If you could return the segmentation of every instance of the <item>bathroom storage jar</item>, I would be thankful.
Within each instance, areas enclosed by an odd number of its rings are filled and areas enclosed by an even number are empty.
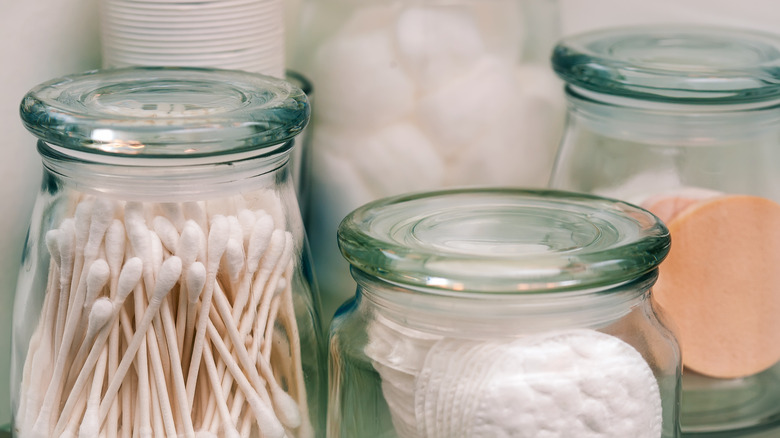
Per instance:
[[[567,83],[568,121],[551,181],[552,188],[581,191],[618,198],[646,207],[668,224],[673,244],[669,257],[661,266],[653,297],[669,318],[681,345],[683,360],[682,431],[688,434],[771,428],[780,417],[780,277],[776,268],[780,255],[780,53],[780,36],[723,28],[646,27],[626,29],[611,29],[573,36],[561,41],[553,52],[553,68]]]
[[[303,91],[282,80],[239,71],[152,67],[97,71],[55,79],[33,89],[23,99],[20,112],[25,126],[37,137],[44,173],[30,228],[15,302],[12,391],[15,435],[21,438],[60,436],[201,436],[324,437],[324,371],[316,293],[312,290],[302,222],[287,164],[294,138],[308,122],[309,106]]]
[[[310,181],[306,223],[311,242],[316,273],[323,295],[324,316],[330,318],[354,286],[344,260],[340,257],[335,237],[339,222],[352,210],[369,201],[408,192],[468,185],[507,185],[544,187],[548,181],[565,113],[560,83],[548,65],[549,53],[557,39],[557,1],[553,0],[370,0],[318,0],[306,3],[302,14],[301,33],[291,66],[312,80],[318,97],[313,109],[311,130]]]
[[[646,437],[677,437],[681,362],[678,343],[651,306],[650,291],[670,244],[667,228],[648,212],[622,202],[565,192],[506,189],[461,189],[388,198],[364,205],[345,218],[339,229],[339,244],[358,284],[356,297],[338,311],[330,330],[328,437],[538,437],[545,432],[551,436]]]

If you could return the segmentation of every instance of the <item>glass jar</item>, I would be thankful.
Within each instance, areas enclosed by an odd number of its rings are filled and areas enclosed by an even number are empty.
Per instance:
[[[724,28],[701,28],[688,26],[611,29],[573,36],[558,43],[551,60],[557,73],[565,79],[569,116],[550,187],[616,197],[648,208],[668,224],[673,244],[670,256],[661,266],[653,297],[669,317],[681,344],[684,362],[682,412],[683,433],[729,431],[776,426],[780,421],[780,281],[776,267],[780,254],[780,50],[779,36]]]
[[[347,216],[339,228],[339,244],[358,284],[356,297],[338,311],[330,330],[328,437],[538,437],[543,436],[678,437],[680,358],[678,343],[659,318],[648,297],[670,243],[667,229],[650,213],[622,202],[565,192],[487,189],[455,190],[399,196],[369,203]]]
[[[303,226],[287,164],[294,138],[309,120],[308,101],[300,89],[280,80],[238,71],[153,67],[98,71],[56,79],[33,88],[21,101],[23,124],[36,136],[45,172],[35,205],[16,296],[14,316],[12,393],[15,437],[82,436],[239,436],[312,437],[324,435],[324,352],[318,320],[319,303],[310,281]]]
[[[560,83],[548,65],[549,53],[558,37],[557,0],[360,0],[315,0],[304,4],[301,27],[302,32],[292,66],[312,80],[317,92],[311,128],[311,194],[307,208],[307,225],[319,285],[322,289],[324,316],[329,319],[355,286],[340,255],[335,237],[339,222],[354,208],[375,199],[407,192],[468,185],[517,185],[544,187],[548,180],[563,124],[564,108]]]

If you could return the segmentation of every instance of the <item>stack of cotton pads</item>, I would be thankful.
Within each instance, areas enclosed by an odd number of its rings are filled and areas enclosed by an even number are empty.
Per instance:
[[[594,330],[576,329],[535,334],[508,340],[469,340],[431,335],[404,328],[379,316],[370,327],[366,352],[382,379],[382,388],[399,438],[494,438],[498,437],[659,438],[662,432],[662,409],[659,387],[651,369],[641,355],[630,345],[615,337]]]
[[[101,0],[101,25],[104,66],[115,67],[134,65],[153,65],[204,67],[244,70],[283,78],[285,69],[284,50],[284,15],[282,0]]]

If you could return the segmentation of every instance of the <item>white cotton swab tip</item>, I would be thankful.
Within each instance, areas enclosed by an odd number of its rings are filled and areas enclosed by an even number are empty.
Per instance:
[[[176,256],[171,256],[162,263],[154,288],[153,299],[160,299],[160,300],[166,296],[174,286],[180,277],[182,269],[182,263],[180,258]]]
[[[169,252],[174,253],[176,250],[177,245],[179,241],[179,234],[176,228],[170,220],[162,216],[156,216],[151,223],[154,230],[158,235],[162,243]]]
[[[185,279],[188,293],[188,303],[196,303],[205,285],[207,274],[205,266],[201,262],[196,262],[191,265],[187,271]]]
[[[202,238],[203,232],[199,225],[193,220],[187,220],[183,228],[176,247],[174,254],[182,259],[183,266],[190,266],[196,259],[199,253],[202,243]]]
[[[247,252],[247,270],[254,273],[258,268],[260,259],[267,248],[271,238],[272,233],[274,229],[274,223],[271,215],[265,214],[258,218],[254,224],[252,230],[249,240]]]
[[[91,264],[87,276],[87,292],[83,307],[87,308],[92,304],[99,293],[107,283],[110,276],[110,270],[106,261],[102,259],[98,259]]]
[[[117,286],[117,293],[116,298],[117,302],[123,302],[139,281],[142,275],[143,269],[143,263],[141,259],[137,257],[132,257],[124,265],[119,275]]]
[[[47,232],[45,238],[45,242],[48,250],[51,256],[52,261],[59,266],[60,262],[60,254],[58,242],[59,236],[61,232],[57,229],[54,229]]]
[[[300,426],[302,421],[299,408],[295,400],[288,394],[275,385],[270,388],[275,412],[283,424],[291,428],[296,428]]]
[[[89,314],[88,321],[87,335],[86,338],[90,339],[112,319],[114,308],[112,301],[104,297],[96,299]]]

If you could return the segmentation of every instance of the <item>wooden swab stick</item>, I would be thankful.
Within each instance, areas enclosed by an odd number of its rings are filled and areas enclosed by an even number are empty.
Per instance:
[[[155,335],[149,330],[147,333],[147,343],[152,372],[154,379],[152,383],[157,392],[152,393],[153,397],[153,403],[156,403],[153,413],[161,417],[159,420],[155,418],[155,422],[161,422],[165,431],[165,436],[177,436],[174,417],[172,411],[170,398],[168,394],[167,384],[166,380],[167,374],[163,367],[160,349]],[[163,300],[163,305],[167,301]]]
[[[57,241],[61,258],[60,267],[60,296],[58,305],[54,344],[55,348],[54,355],[57,356],[61,347],[66,317],[68,312],[70,287],[73,278],[73,274],[75,253],[75,228],[73,219],[65,219],[61,225],[60,232],[57,236]]]
[[[104,349],[103,347],[108,336],[109,330],[102,330],[109,322],[112,318],[113,310],[113,306],[110,300],[106,298],[100,298],[95,302],[89,316],[89,323],[88,330],[95,333],[99,333],[98,337],[92,349],[90,350],[85,362],[79,373],[62,409],[60,410],[58,420],[53,429],[56,435],[58,434],[69,425],[73,412],[80,401],[82,393],[88,384],[88,380],[92,373]]]
[[[23,371],[22,386],[17,416],[24,431],[28,429],[29,423],[33,419],[27,419],[27,413],[32,412],[37,412],[40,407],[43,386],[50,378],[48,371],[51,365],[53,347],[52,342],[55,335],[57,311],[59,299],[59,268],[61,256],[59,252],[58,239],[60,231],[55,229],[47,232],[45,239],[50,256],[50,262],[48,282],[42,312],[39,317],[39,321],[30,341]]]
[[[106,370],[108,354],[108,349],[105,345],[101,350],[100,356],[95,369],[85,413],[79,431],[79,438],[90,438],[98,436],[100,427],[98,423],[97,410],[99,406],[101,393]]]
[[[119,219],[114,219],[106,232],[105,240],[106,260],[111,270],[112,276],[109,296],[112,301],[116,299],[118,291],[120,274],[125,253],[125,230],[124,225]],[[108,344],[108,380],[112,379],[119,360],[119,324],[112,324]],[[111,408],[106,426],[103,428],[106,432],[106,438],[117,438],[119,415],[119,400],[114,402]],[[138,280],[129,289],[131,292]]]
[[[254,414],[261,433],[264,438],[281,438],[285,437],[285,430],[279,420],[267,406],[262,401],[236,362],[232,359],[232,355],[222,340],[214,325],[209,322],[207,328],[210,339],[226,364],[229,371],[243,393]],[[208,349],[204,349],[204,356],[210,357],[212,352]]]
[[[169,346],[169,353],[172,366],[169,375],[173,381],[174,390],[185,436],[189,438],[194,438],[194,430],[191,417],[191,407],[187,403],[186,385],[182,371],[182,367],[180,358],[177,349],[172,347],[176,342],[176,327],[167,300],[163,300],[161,308],[161,317],[164,328],[166,338]]]
[[[146,333],[149,329],[153,319],[159,310],[163,300],[174,286],[178,280],[181,273],[181,261],[177,256],[172,256],[163,263],[148,306],[143,314],[143,319],[137,324],[135,333],[132,341],[125,353],[121,361],[114,378],[110,383],[100,407],[100,413],[101,423],[104,420],[111,402],[112,402],[134,358],[144,339]]]
[[[204,354],[204,362],[212,388],[212,392],[216,398],[216,404],[222,423],[221,427],[225,434],[225,438],[232,438],[241,437],[232,421],[230,414],[227,408],[227,403],[222,392],[222,388],[220,383],[220,379],[212,355],[207,353],[208,354]],[[210,352],[208,345],[204,348]]]
[[[63,389],[62,383],[65,376],[65,369],[68,362],[69,351],[80,319],[84,296],[86,292],[87,284],[95,285],[104,277],[104,273],[109,269],[105,261],[101,260],[91,264],[87,274],[87,280],[79,290],[66,320],[62,343],[55,362],[52,379],[46,391],[42,406],[31,432],[33,438],[45,438],[49,436],[54,426],[52,419],[54,412],[54,407],[59,405]]]

